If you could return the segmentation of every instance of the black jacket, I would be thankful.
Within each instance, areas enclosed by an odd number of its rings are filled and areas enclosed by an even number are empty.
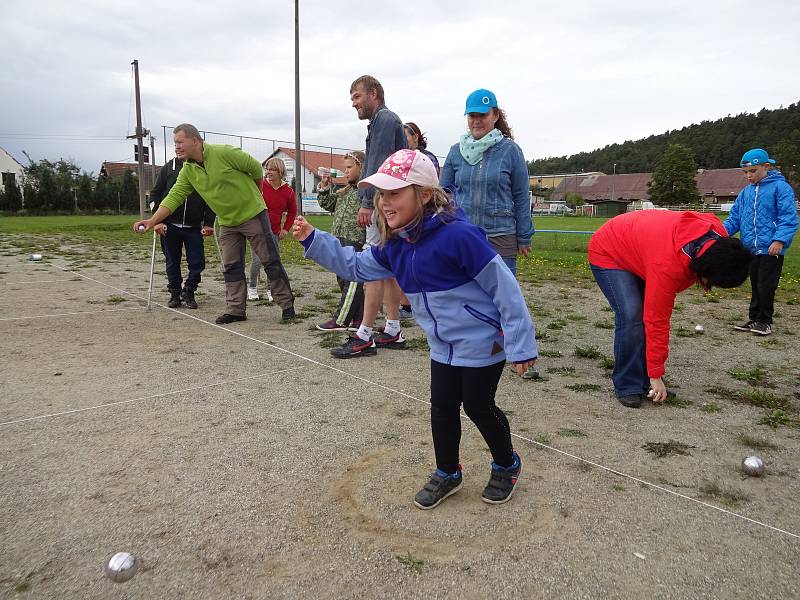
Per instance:
[[[203,199],[197,192],[193,192],[177,210],[165,219],[164,223],[180,224],[192,227],[200,227],[204,226],[213,227],[215,218],[215,214],[208,206]],[[161,202],[175,183],[184,161],[178,158],[174,158],[161,168],[155,184],[151,192],[150,199],[154,203],[153,212],[157,209]]]

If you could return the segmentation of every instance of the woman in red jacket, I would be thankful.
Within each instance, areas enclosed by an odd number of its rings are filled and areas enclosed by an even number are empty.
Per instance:
[[[730,238],[718,218],[712,214],[649,210],[624,214],[610,220],[595,232],[589,244],[589,260],[592,273],[615,313],[614,355],[615,363],[612,379],[618,400],[626,407],[638,408],[651,388],[653,401],[659,403],[666,399],[667,391],[662,379],[669,350],[670,319],[676,295],[697,282],[706,292],[712,287],[732,288],[740,285],[747,279],[751,256],[738,239]]]
[[[285,182],[286,169],[284,161],[273,156],[264,162],[266,176],[262,182],[262,195],[268,210],[268,215],[273,235],[276,236],[278,243],[285,238],[294,222],[297,212],[296,196],[293,189]],[[248,289],[248,300],[259,300],[257,289],[260,271],[262,266],[258,257],[253,254],[252,259]],[[268,301],[272,303],[272,295],[268,288],[266,296]],[[286,216],[285,221],[282,225],[284,212]]]

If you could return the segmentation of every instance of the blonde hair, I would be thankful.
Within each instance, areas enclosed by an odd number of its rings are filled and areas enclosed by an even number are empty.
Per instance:
[[[365,161],[365,153],[361,151],[352,151],[345,155],[343,160],[351,160],[362,169]],[[345,186],[344,186],[336,192],[339,197],[343,197],[352,190],[356,189],[356,185],[348,181]]]
[[[417,208],[416,213],[412,221],[405,225],[402,230],[412,233],[419,228],[425,216],[437,213],[444,213],[450,217],[454,217],[455,209],[450,197],[444,189],[438,186],[422,186],[413,184]],[[388,241],[398,236],[398,230],[394,230],[389,227],[380,206],[382,198],[382,193],[380,189],[376,189],[374,201],[376,209],[376,221],[380,233],[382,246]],[[426,190],[431,192],[430,200],[425,204],[423,196]]]
[[[280,176],[281,180],[284,180],[286,173],[286,166],[283,160],[277,157],[273,157],[264,161],[263,165],[265,169],[265,171],[271,169],[277,170]]]

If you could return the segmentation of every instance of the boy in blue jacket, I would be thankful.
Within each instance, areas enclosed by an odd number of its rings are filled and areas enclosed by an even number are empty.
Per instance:
[[[775,293],[779,283],[785,253],[789,248],[798,226],[797,206],[794,192],[781,173],[772,167],[775,163],[764,149],[757,148],[746,151],[742,158],[740,164],[750,184],[740,192],[724,225],[730,236],[739,232],[741,240],[747,249],[755,255],[750,268],[750,275],[752,292],[748,320],[742,324],[736,325],[734,329],[764,336],[772,334]]]
[[[427,333],[431,360],[431,423],[437,468],[413,502],[420,509],[433,509],[464,484],[458,455],[461,433],[460,406],[475,424],[492,452],[491,476],[482,494],[482,501],[492,504],[506,503],[511,498],[522,470],[522,460],[513,448],[508,420],[493,399],[507,358],[514,363],[518,375],[522,375],[538,357],[534,328],[522,292],[508,267],[487,242],[485,233],[456,213],[456,209],[438,183],[437,173],[429,158],[419,151],[401,150],[391,155],[374,174],[361,181],[358,187],[376,187],[376,218],[381,237],[381,244],[357,253],[351,246],[343,248],[335,237],[315,229],[300,217],[295,223],[293,234],[304,246],[306,256],[348,280],[365,282],[394,276],[411,302],[417,323]]]

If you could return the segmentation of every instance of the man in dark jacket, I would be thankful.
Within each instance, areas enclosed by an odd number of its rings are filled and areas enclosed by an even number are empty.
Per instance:
[[[153,228],[161,237],[161,246],[165,257],[168,286],[171,296],[167,307],[176,308],[183,302],[187,308],[196,309],[195,292],[201,280],[201,274],[205,267],[204,245],[203,236],[213,235],[215,215],[198,193],[194,192],[190,195],[182,207]],[[179,158],[175,158],[162,167],[151,193],[154,211],[175,183],[184,161]],[[183,246],[185,247],[188,273],[182,290],[181,259]]]

